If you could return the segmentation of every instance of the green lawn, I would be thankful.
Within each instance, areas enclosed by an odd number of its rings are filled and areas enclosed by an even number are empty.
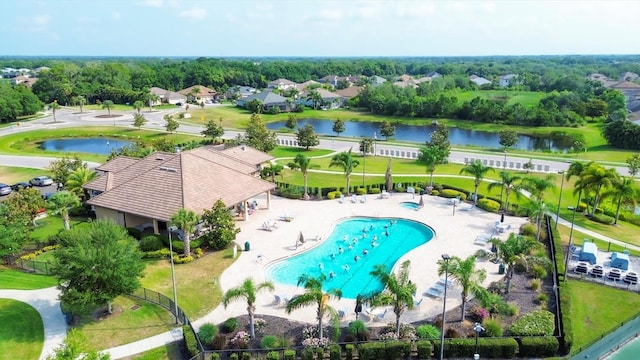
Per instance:
[[[42,320],[38,312],[28,304],[13,300],[7,299],[0,299],[0,358],[5,359],[38,359],[42,350],[44,339],[44,329]]]
[[[54,277],[42,275],[26,273],[20,270],[10,268],[0,265],[0,288],[5,289],[28,290],[40,289],[55,286],[58,284]]]
[[[105,349],[144,339],[170,330],[174,327],[174,317],[170,312],[159,306],[137,299],[122,296],[115,299],[113,304],[114,314],[98,320],[91,313],[82,317],[80,323],[77,327],[86,337],[89,348],[100,349]]]
[[[17,167],[12,167],[0,166],[0,183],[13,184],[21,181],[28,182],[31,178],[42,175],[51,175],[48,171],[40,169]]]
[[[580,348],[601,337],[603,333],[617,326],[622,322],[638,314],[638,310],[640,306],[640,298],[633,292],[614,288],[600,284],[572,279],[561,286],[567,287],[571,295],[571,312],[568,316],[573,319],[574,343],[571,353],[575,354],[579,352]]]
[[[318,149],[311,149],[308,151],[302,148],[278,146],[273,150],[268,153],[276,158],[285,158],[289,159],[286,163],[290,162],[289,158],[295,158],[298,154],[302,153],[308,157],[312,157],[325,156],[334,152],[332,150]]]
[[[180,342],[174,342],[161,347],[157,348],[147,351],[143,353],[128,357],[122,358],[125,360],[165,360],[182,359],[181,346]]]
[[[460,102],[467,102],[472,100],[473,98],[478,97],[488,100],[505,101],[507,105],[512,105],[518,103],[528,107],[537,105],[540,99],[541,99],[549,94],[542,92],[505,90],[475,90],[471,91],[458,91],[452,92],[452,95],[456,96]]]

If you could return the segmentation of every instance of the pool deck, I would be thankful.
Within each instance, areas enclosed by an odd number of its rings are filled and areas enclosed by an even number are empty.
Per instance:
[[[266,198],[258,198],[258,208],[247,221],[238,222],[241,229],[236,241],[241,250],[247,240],[250,244],[250,252],[238,251],[239,258],[218,279],[223,292],[238,285],[248,277],[260,282],[267,280],[265,270],[269,263],[297,254],[319,244],[323,240],[308,240],[315,238],[327,239],[338,220],[352,216],[405,218],[425,223],[434,229],[436,235],[432,240],[404,255],[397,264],[411,259],[411,271],[410,280],[417,285],[416,302],[423,298],[421,305],[402,314],[401,322],[407,323],[432,318],[442,312],[443,299],[421,296],[442,277],[437,274],[437,262],[443,254],[465,258],[483,248],[489,251],[490,245],[481,246],[473,244],[476,237],[482,233],[491,233],[499,216],[480,209],[466,210],[471,205],[463,203],[457,206],[453,216],[453,205],[443,198],[424,195],[424,209],[412,210],[401,207],[400,201],[419,201],[420,197],[405,193],[401,193],[382,199],[375,195],[367,195],[366,202],[352,203],[349,197],[342,204],[338,200],[304,201],[272,197],[270,209],[266,209]],[[274,305],[275,294],[284,299],[303,292],[302,288],[275,283],[276,289],[272,294],[267,291],[258,294],[256,315],[262,314],[284,317],[301,322],[316,323],[314,307],[296,310],[286,315],[284,304]],[[231,316],[246,315],[246,301],[235,301],[225,309],[221,306],[194,323],[198,326],[206,322],[219,323]],[[341,320],[344,325],[355,319],[354,298],[331,301],[332,308],[344,311],[346,315]],[[477,266],[487,270],[485,285],[502,277],[498,273],[498,265],[487,261],[478,261]],[[367,321],[370,326],[382,325],[396,320],[391,308],[382,319],[374,318],[361,314],[360,319]],[[460,305],[460,287],[453,285],[447,292],[447,309]],[[511,224],[511,231],[516,231],[527,219],[506,216],[504,224]],[[279,227],[272,231],[262,230],[262,224],[273,219]],[[307,240],[303,245],[295,247],[300,231]],[[507,239],[509,231],[496,235],[502,239]],[[291,221],[281,221],[280,216],[291,216]],[[384,309],[374,309],[380,313]]]

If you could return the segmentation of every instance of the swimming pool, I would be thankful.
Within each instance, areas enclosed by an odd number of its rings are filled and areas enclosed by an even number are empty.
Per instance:
[[[319,245],[310,250],[295,256],[275,262],[267,268],[267,278],[275,282],[296,286],[300,276],[304,274],[315,277],[325,274],[327,280],[324,286],[324,290],[336,288],[341,290],[344,298],[356,298],[358,294],[367,294],[382,290],[382,284],[370,274],[376,264],[384,264],[391,270],[399,258],[411,250],[430,241],[434,235],[433,230],[424,224],[407,219],[354,217],[339,222],[329,237]]]
[[[415,210],[419,209],[420,207],[419,203],[409,201],[407,202],[402,202],[401,201],[400,206],[406,209]]]

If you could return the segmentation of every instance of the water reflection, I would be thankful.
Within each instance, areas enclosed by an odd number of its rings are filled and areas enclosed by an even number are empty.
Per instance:
[[[494,149],[501,148],[499,141],[499,134],[474,130],[470,130],[455,128],[449,128],[449,140],[453,146],[464,146],[468,145]],[[570,149],[572,145],[571,139],[567,137],[551,137],[547,138],[519,135],[519,143],[513,148],[523,150],[542,150],[561,151]],[[396,130],[394,138],[399,141],[405,141],[423,143],[430,140],[431,133],[435,130],[435,125],[412,125],[396,124]],[[372,138],[375,132],[378,139],[385,139],[380,134],[380,123],[345,121],[345,131],[340,136],[359,137],[366,136]],[[316,133],[323,135],[335,135],[332,129],[334,122],[330,120],[308,119],[302,119],[297,122],[298,128],[310,123],[314,128]],[[270,123],[266,126],[270,129],[277,130],[285,127],[285,121]]]
[[[73,152],[94,153],[92,154],[106,155],[110,154],[112,150],[116,150],[128,145],[132,144],[132,142],[109,138],[80,138],[58,139],[47,140],[42,142],[40,146],[43,150],[52,151]]]

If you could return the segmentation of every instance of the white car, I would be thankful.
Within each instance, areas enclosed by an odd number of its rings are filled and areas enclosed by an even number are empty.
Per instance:
[[[30,180],[30,183],[35,186],[48,186],[54,184],[53,179],[47,176],[39,176]]]

